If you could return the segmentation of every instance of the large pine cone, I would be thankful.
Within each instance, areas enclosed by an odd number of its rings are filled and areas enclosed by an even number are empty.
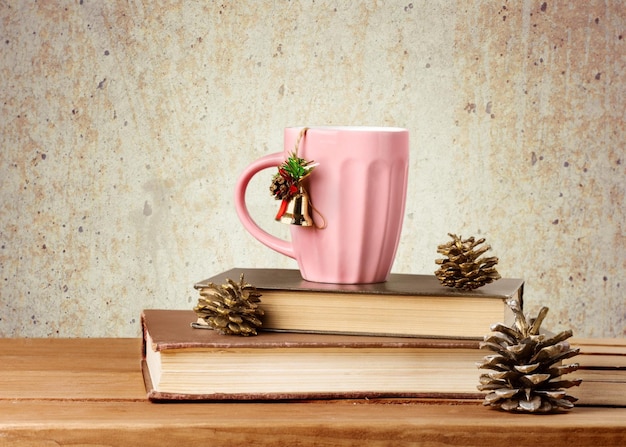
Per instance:
[[[464,240],[460,237],[449,233],[452,241],[438,246],[437,252],[447,257],[434,260],[441,267],[434,273],[443,285],[450,287],[467,290],[472,290],[501,278],[495,267],[498,262],[498,257],[480,257],[492,247],[485,245],[479,248],[476,247],[485,242],[484,238],[476,240],[473,236]]]
[[[265,314],[259,306],[261,295],[252,284],[245,283],[243,273],[238,284],[227,278],[227,283],[220,286],[211,283],[206,287],[199,290],[200,296],[198,303],[194,310],[199,317],[215,330],[226,335],[240,335],[244,336],[257,335],[257,330],[262,324],[261,317]]]
[[[507,304],[511,307],[516,316],[514,327],[510,328],[500,323],[491,326],[492,334],[486,336],[480,344],[481,349],[492,350],[494,354],[485,356],[482,362],[478,364],[478,368],[494,370],[480,376],[479,391],[489,391],[482,404],[508,411],[519,412],[543,413],[570,409],[578,399],[569,395],[562,389],[580,385],[583,380],[563,380],[561,376],[577,370],[579,366],[577,363],[562,365],[560,361],[576,356],[580,349],[572,349],[566,340],[572,336],[572,331],[568,330],[551,337],[539,333],[540,326],[548,311],[548,307],[543,307],[536,318],[529,323],[526,319],[517,300],[511,299]]]

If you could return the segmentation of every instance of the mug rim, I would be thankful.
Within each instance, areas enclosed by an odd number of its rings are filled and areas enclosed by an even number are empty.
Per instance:
[[[309,130],[326,130],[349,131],[368,132],[366,131],[385,132],[403,132],[409,130],[406,128],[390,126],[372,126],[350,125],[322,125],[320,126],[289,126],[288,129],[301,129],[306,127]]]

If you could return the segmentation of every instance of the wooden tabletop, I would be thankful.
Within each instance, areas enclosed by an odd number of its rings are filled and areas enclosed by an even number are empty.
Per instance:
[[[626,446],[626,408],[576,407],[568,413],[551,415],[526,415],[510,414],[489,409],[476,402],[432,402],[416,400],[360,400],[275,403],[233,403],[157,404],[147,402],[140,367],[141,341],[137,339],[0,339],[0,447],[55,446],[236,446],[403,446],[414,445],[437,446],[495,446],[499,445],[534,446]]]

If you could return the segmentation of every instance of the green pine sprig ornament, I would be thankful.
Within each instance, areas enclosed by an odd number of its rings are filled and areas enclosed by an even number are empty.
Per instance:
[[[311,161],[307,161],[302,158],[298,157],[296,153],[292,152],[286,161],[282,164],[280,169],[292,178],[295,182],[299,182],[302,178],[309,174],[313,168],[311,165],[312,163]]]

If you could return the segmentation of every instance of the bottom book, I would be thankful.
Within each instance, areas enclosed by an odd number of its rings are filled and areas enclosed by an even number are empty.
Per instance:
[[[577,378],[582,378],[582,384],[576,389],[571,391],[571,394],[579,399],[575,404],[578,406],[605,406],[626,407],[626,375],[623,371],[619,378],[610,376],[604,377],[594,374],[589,374],[588,370],[580,370],[575,373]]]
[[[142,320],[144,337],[142,366],[148,397],[151,401],[271,400],[402,397],[416,397],[481,399],[483,395],[476,390],[480,372],[475,365],[484,355],[475,340],[430,339],[271,332],[261,332],[258,336],[244,337],[222,335],[210,329],[195,329],[190,326],[197,318],[193,311],[152,309],[143,311]]]
[[[580,349],[580,354],[572,359],[569,363],[577,362],[580,366],[578,370],[570,374],[567,378],[582,378],[581,386],[571,392],[579,399],[576,405],[611,406],[626,406],[626,339],[572,339],[570,344]]]

